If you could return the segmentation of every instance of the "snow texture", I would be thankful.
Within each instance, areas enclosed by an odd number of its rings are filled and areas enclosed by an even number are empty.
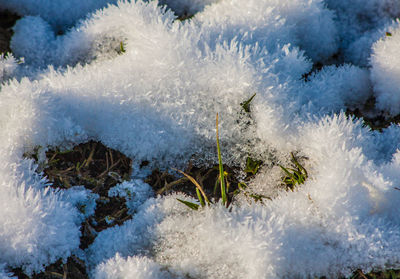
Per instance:
[[[218,0],[160,0],[159,3],[161,5],[165,5],[170,9],[177,15],[181,17],[189,17],[201,11],[205,8],[205,6],[220,1]]]
[[[148,199],[154,195],[153,191],[151,186],[139,179],[135,179],[128,182],[126,181],[122,183],[117,185],[109,190],[108,195],[110,197],[116,196],[126,198],[126,204],[129,210],[129,214],[133,215],[139,206],[141,205]]]
[[[399,52],[400,44],[400,27],[398,22],[397,28],[389,32],[386,36],[375,43],[373,47],[373,54],[371,57],[371,63],[372,67],[371,72],[371,78],[374,82],[377,102],[377,107],[387,112],[391,115],[396,115],[400,113],[400,81],[399,77],[400,73],[400,56]]]
[[[116,0],[90,0],[82,1],[78,0],[66,1],[55,0],[57,1],[39,0],[20,0],[16,1],[2,0],[0,2],[0,8],[9,10],[23,16],[39,16],[51,24],[55,30],[65,30],[75,24],[80,19],[84,18],[89,13],[104,7],[108,4],[116,3]]]
[[[384,35],[386,30],[396,18],[400,17],[400,0],[353,0],[349,1],[341,0],[324,0],[328,8],[335,12],[335,22],[339,32],[340,42],[340,51],[338,54],[343,56],[342,59],[346,62],[362,66],[367,66],[369,57],[371,52],[371,46],[380,36]]]
[[[177,278],[175,277],[171,277],[166,271],[162,270],[162,266],[161,266],[150,259],[143,257],[129,257],[126,259],[123,258],[117,253],[115,257],[111,259],[106,262],[101,264],[97,267],[96,272],[95,278],[102,279],[162,279]]]
[[[12,278],[14,279],[18,277],[11,276],[13,275],[9,272],[5,271],[5,264],[0,264],[0,278],[3,279],[8,279]]]
[[[84,188],[84,186],[74,186],[62,192],[62,199],[72,204],[79,212],[81,216],[81,223],[87,218],[94,215],[96,207],[96,201],[99,197],[99,195],[93,193],[89,190]]]
[[[349,276],[353,270],[400,268],[400,192],[397,188],[400,180],[400,127],[394,124],[381,132],[369,130],[358,120],[346,116],[343,111],[362,107],[374,95],[379,109],[390,115],[399,114],[400,62],[398,53],[400,30],[394,20],[400,13],[397,0],[341,1],[296,0],[145,1],[58,1],[0,0],[0,6],[25,15],[15,24],[11,47],[14,56],[0,56],[0,125],[0,200],[4,207],[0,214],[0,259],[2,276],[7,268],[22,267],[26,273],[40,272],[47,265],[77,253],[86,261],[91,278],[183,278],[187,275],[198,278],[300,278]],[[22,157],[40,147],[40,157],[50,147],[68,148],[88,140],[97,140],[132,157],[136,165],[145,160],[151,163],[142,171],[135,165],[131,181],[122,183],[110,190],[109,195],[125,196],[133,218],[123,224],[102,231],[85,251],[79,250],[80,222],[94,212],[96,196],[78,184],[69,190],[53,190],[32,160]],[[224,163],[243,166],[248,155],[265,161],[265,166],[250,185],[254,192],[274,197],[259,204],[241,197],[228,210],[218,203],[198,211],[190,210],[175,199],[195,200],[182,194],[154,198],[150,187],[142,181],[151,168],[183,167],[191,160],[198,165],[216,163],[215,140],[215,113],[220,115],[219,128]],[[286,192],[280,185],[281,174],[276,166],[289,164],[289,152],[294,152],[304,159],[309,175],[306,183],[293,192]],[[240,105],[255,94],[247,114]],[[181,22],[175,16],[196,13],[192,19]],[[17,64],[24,57],[25,63]]]
[[[13,55],[9,54],[1,54],[0,57],[0,83],[1,83],[9,78],[14,75],[14,73],[17,67],[17,62]]]

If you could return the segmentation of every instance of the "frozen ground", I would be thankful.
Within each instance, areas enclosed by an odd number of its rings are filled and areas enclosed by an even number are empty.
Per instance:
[[[68,1],[0,0],[0,8],[6,8],[23,16],[16,24],[11,42],[12,53],[0,58],[0,188],[0,277],[9,278],[9,269],[20,267],[28,274],[41,271],[47,265],[76,254],[86,262],[91,278],[303,278],[348,276],[355,270],[400,268],[400,128],[396,123],[381,131],[372,131],[361,122],[345,115],[346,109],[362,109],[367,100],[376,99],[376,106],[367,113],[392,117],[400,114],[400,21],[400,0],[394,0],[202,0],[162,0],[180,16],[195,15],[190,20],[178,21],[174,13],[154,1],[84,1]],[[87,250],[79,250],[80,225],[83,217],[76,205],[86,202],[93,211],[93,195],[79,186],[75,191],[53,190],[46,178],[36,172],[37,164],[22,155],[38,146],[67,148],[92,139],[123,152],[135,162],[150,161],[150,167],[184,167],[191,158],[198,164],[215,163],[215,114],[220,114],[220,134],[224,163],[242,166],[247,155],[263,160],[267,164],[250,185],[255,192],[276,197],[262,204],[249,202],[239,197],[229,210],[218,204],[194,212],[175,200],[183,194],[160,197],[153,196],[140,171],[133,172],[131,180],[115,188],[109,195],[121,195],[126,188],[135,193],[127,206],[136,214],[121,226],[102,231]],[[309,179],[294,192],[277,191],[281,175],[276,164],[288,162],[290,151],[305,156]],[[243,115],[240,104],[255,93],[250,114]]]

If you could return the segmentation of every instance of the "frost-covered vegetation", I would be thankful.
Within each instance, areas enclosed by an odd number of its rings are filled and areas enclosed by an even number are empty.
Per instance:
[[[84,261],[90,278],[307,278],[348,276],[358,268],[365,272],[400,267],[400,126],[394,123],[380,130],[373,130],[345,112],[354,111],[370,119],[396,119],[400,109],[400,0],[174,0],[152,1],[0,0],[0,9],[7,9],[21,16],[13,28],[14,33],[10,43],[12,53],[0,56],[0,204],[0,278],[13,278],[12,269],[21,268],[26,275],[41,272],[46,266],[74,255]],[[98,141],[131,157],[134,166],[129,181],[121,182],[107,192],[110,197],[123,197],[133,218],[101,231],[87,248],[80,247],[82,221],[94,214],[98,195],[78,184],[68,189],[55,189],[43,172],[42,165],[49,164],[45,151],[56,148],[66,150],[90,140]],[[246,158],[262,161],[263,165],[244,190],[237,194],[228,208],[217,202],[198,210],[192,210],[177,200],[197,201],[182,193],[156,196],[144,179],[154,169],[184,168],[188,164],[207,166],[217,163],[215,137],[215,113],[220,115],[219,134],[224,164],[244,169]],[[291,153],[302,159],[301,164],[307,171],[307,179],[288,192],[282,185],[282,167],[291,164]],[[255,94],[246,111],[241,105]],[[248,197],[250,192],[261,198],[262,203]],[[25,154],[35,154],[35,161]]]

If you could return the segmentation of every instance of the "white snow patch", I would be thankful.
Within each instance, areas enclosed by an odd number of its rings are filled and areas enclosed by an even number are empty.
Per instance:
[[[375,43],[373,47],[373,53],[371,57],[371,63],[372,67],[371,72],[371,78],[374,83],[374,87],[377,101],[377,107],[387,112],[391,115],[396,115],[400,113],[400,81],[399,77],[400,73],[400,56],[399,52],[400,44],[400,27],[398,27],[389,34],[392,36],[386,36]]]
[[[359,106],[372,95],[368,70],[354,65],[328,66],[304,79],[314,63],[332,61],[339,50],[350,53],[349,46],[361,44],[363,48],[361,57],[345,58],[364,65],[369,46],[376,38],[377,31],[390,24],[398,13],[395,0],[362,2],[304,0],[288,1],[196,1],[188,8],[198,12],[191,21],[179,22],[172,12],[160,7],[158,2],[122,1],[90,14],[86,14],[107,2],[89,2],[82,7],[71,1],[61,4],[57,12],[46,2],[0,1],[0,6],[20,10],[27,15],[16,24],[12,45],[15,57],[25,56],[27,67],[19,72],[15,59],[2,57],[0,64],[3,70],[0,97],[0,200],[6,207],[0,214],[0,262],[12,267],[23,267],[27,273],[42,271],[44,266],[78,252],[80,223],[83,217],[75,207],[82,203],[87,206],[86,217],[93,213],[95,196],[81,188],[62,192],[49,189],[47,180],[35,172],[37,165],[21,156],[40,145],[44,150],[51,146],[69,147],[92,138],[128,155],[137,162],[148,160],[151,167],[183,167],[192,157],[196,164],[215,162],[215,114],[220,113],[219,130],[225,164],[240,165],[251,154],[270,165],[285,162],[289,152],[294,151],[307,158],[308,181],[293,193],[278,189],[281,173],[267,166],[251,184],[257,192],[274,194],[274,199],[263,204],[239,202],[227,209],[218,204],[193,212],[175,199],[194,200],[179,194],[151,199],[150,187],[143,182],[143,174],[110,190],[110,195],[125,196],[134,217],[122,225],[102,231],[83,255],[93,278],[158,278],[186,276],[213,278],[286,278],[322,276],[334,277],[347,276],[358,267],[365,271],[399,266],[400,221],[398,184],[400,128],[394,125],[380,133],[370,131],[359,122],[345,116],[342,110]],[[393,29],[392,35],[373,45],[371,80],[379,108],[390,114],[398,114],[398,67],[399,29]],[[249,114],[243,112],[240,104],[255,93]],[[55,27],[66,31],[65,35],[55,36]],[[373,14],[377,4],[382,18]],[[171,0],[170,7],[184,2]],[[65,12],[72,5],[81,7]],[[366,41],[357,41],[361,34]]]

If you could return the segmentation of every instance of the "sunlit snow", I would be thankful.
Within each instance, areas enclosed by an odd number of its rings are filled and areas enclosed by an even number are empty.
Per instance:
[[[21,267],[28,274],[43,271],[45,266],[75,254],[84,259],[91,278],[301,278],[348,276],[357,269],[366,271],[400,267],[400,126],[393,124],[382,131],[372,131],[360,121],[345,115],[346,109],[362,108],[367,99],[376,98],[376,110],[389,117],[400,113],[400,22],[400,0],[225,0],[101,1],[0,0],[0,7],[20,14],[11,42],[12,53],[0,56],[0,196],[0,278],[12,278],[9,269]],[[100,232],[91,246],[82,252],[79,247],[80,226],[82,218],[93,213],[96,196],[83,188],[54,191],[45,177],[36,172],[37,165],[22,155],[38,146],[67,148],[89,140],[96,140],[129,156],[134,162],[149,161],[151,167],[172,168],[185,166],[191,158],[197,164],[216,162],[215,143],[215,113],[220,115],[220,139],[225,163],[240,166],[249,155],[267,162],[273,158],[286,163],[293,150],[306,157],[310,179],[295,191],[277,190],[281,174],[276,166],[264,168],[250,185],[257,193],[275,196],[262,204],[239,199],[228,209],[218,204],[194,212],[175,199],[192,199],[179,194],[156,198],[139,172],[133,172],[131,180],[114,187],[109,194],[126,197],[133,218],[121,225]],[[255,93],[250,115],[242,116],[240,104]],[[192,15],[191,20],[179,21],[175,17]],[[87,213],[77,210],[82,203],[87,204]]]

